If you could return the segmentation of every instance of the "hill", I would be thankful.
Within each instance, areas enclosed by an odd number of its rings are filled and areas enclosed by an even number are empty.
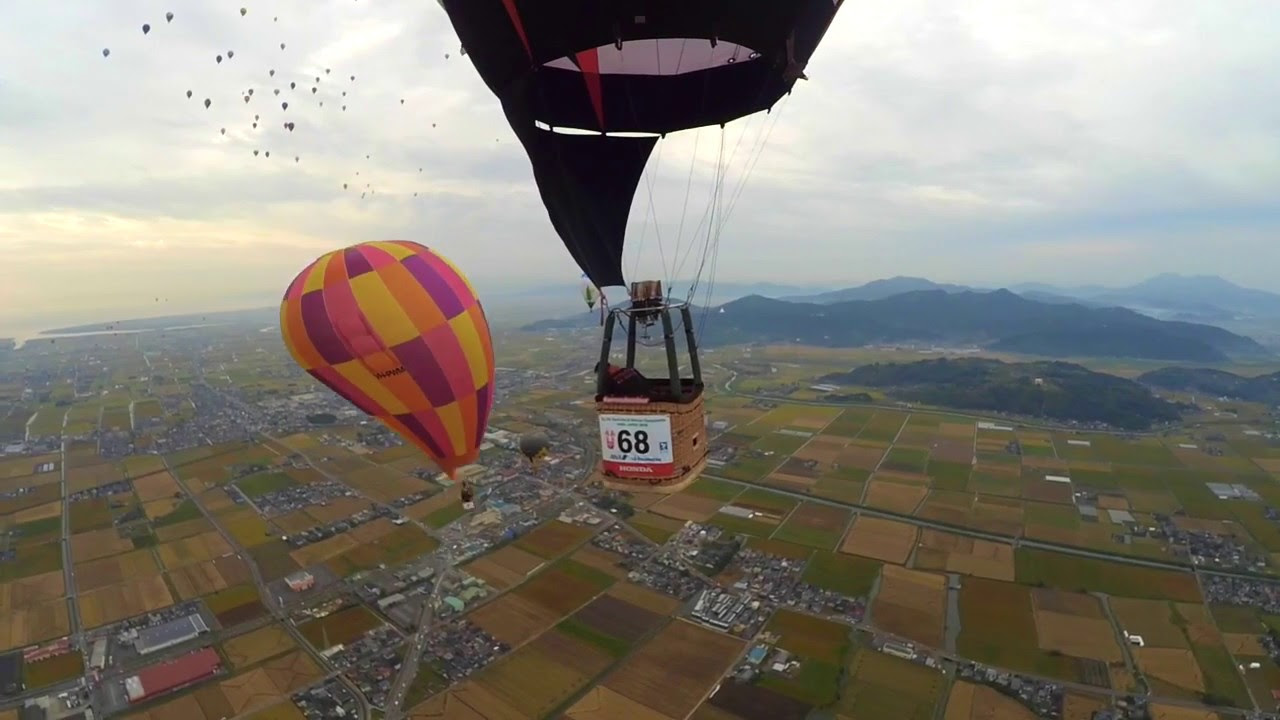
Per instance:
[[[955,408],[995,412],[1086,424],[1101,423],[1121,429],[1141,430],[1180,419],[1177,406],[1157,397],[1139,383],[1065,362],[1008,363],[981,358],[927,360],[918,362],[864,365],[846,373],[836,373],[822,377],[822,382],[843,385],[884,389],[895,399]]]
[[[1123,308],[1087,308],[1076,304],[1046,303],[1026,299],[1006,290],[987,292],[928,290],[900,294],[877,300],[823,304],[788,302],[753,295],[712,309],[701,341],[704,346],[756,343],[794,343],[828,347],[855,347],[882,343],[975,346],[992,350],[1056,357],[1122,357],[1183,362],[1221,362],[1233,357],[1268,357],[1268,351],[1253,340],[1212,326],[1157,320]],[[525,330],[586,329],[598,325],[598,316],[584,314],[526,325]]]
[[[1215,397],[1223,397],[1280,406],[1280,372],[1254,377],[1246,377],[1220,370],[1200,368],[1167,367],[1148,372],[1138,377],[1139,382],[1158,388],[1177,391],[1201,393]]]
[[[878,300],[906,293],[927,290],[941,290],[949,293],[971,291],[975,289],[966,286],[933,282],[924,278],[905,276],[896,277],[872,281],[860,286],[853,287],[807,295],[795,295],[778,298],[785,301],[824,304],[860,300]],[[757,295],[768,296],[768,293],[753,293]]]

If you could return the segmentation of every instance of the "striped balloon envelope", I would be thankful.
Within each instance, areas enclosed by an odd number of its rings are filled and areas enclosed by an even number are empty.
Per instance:
[[[304,370],[363,411],[376,418],[424,451],[451,478],[459,467],[476,461],[494,400],[494,359],[488,323],[476,293],[460,270],[436,252],[411,241],[379,241],[360,244],[327,253],[306,267],[291,283],[282,301],[280,327],[286,347]]]

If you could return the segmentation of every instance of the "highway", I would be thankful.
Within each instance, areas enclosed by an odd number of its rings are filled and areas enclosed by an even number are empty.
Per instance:
[[[433,566],[435,571],[434,585],[423,605],[415,632],[408,644],[401,668],[387,697],[384,710],[384,720],[401,720],[406,709],[403,705],[408,691],[417,677],[425,643],[432,630],[435,618],[434,610],[447,574],[453,571],[452,558],[444,557]]]
[[[70,493],[68,475],[68,440],[64,438],[61,443],[60,476],[62,499],[62,527],[61,548],[67,609],[71,634],[71,645],[81,651],[84,650],[82,633],[83,629],[78,607],[71,539],[72,533],[70,518]]]

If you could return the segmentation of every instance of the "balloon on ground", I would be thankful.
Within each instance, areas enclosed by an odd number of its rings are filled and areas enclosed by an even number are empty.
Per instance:
[[[479,299],[463,273],[436,252],[411,241],[384,241],[360,244],[327,253],[309,265],[293,280],[282,301],[280,326],[285,345],[300,367],[363,411],[375,417],[426,453],[451,478],[458,468],[476,461],[494,400],[494,360],[489,327]]]

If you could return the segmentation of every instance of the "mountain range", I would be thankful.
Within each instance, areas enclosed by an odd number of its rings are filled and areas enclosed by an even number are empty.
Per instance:
[[[1280,372],[1253,377],[1247,377],[1220,370],[1205,368],[1167,367],[1141,374],[1136,380],[1146,385],[1169,390],[1204,394],[1213,397],[1223,397],[1280,406]]]
[[[1008,290],[983,291],[938,289],[916,290],[892,294],[885,286],[856,288],[869,299],[846,299],[823,303],[773,299],[752,295],[711,308],[702,338],[703,346],[751,343],[793,343],[831,347],[854,347],[887,343],[974,348],[1051,357],[1119,357],[1184,362],[1217,363],[1232,359],[1268,357],[1270,353],[1254,340],[1214,326],[1187,322],[1159,320],[1124,308],[1049,302],[1024,298]],[[585,314],[534,323],[523,328],[532,331],[594,327],[599,317]]]
[[[1007,288],[1027,299],[1056,304],[1074,303],[1093,308],[1124,307],[1159,319],[1214,324],[1234,332],[1251,335],[1266,344],[1280,348],[1280,294],[1243,287],[1217,276],[1199,275],[1160,274],[1128,287],[1089,285],[1063,287],[1041,283],[1023,283],[1011,285]],[[875,300],[910,291],[941,290],[951,293],[970,291],[981,292],[989,289],[934,282],[924,278],[901,276],[872,282],[860,286],[814,294],[786,296],[780,299],[825,304],[850,300]]]

